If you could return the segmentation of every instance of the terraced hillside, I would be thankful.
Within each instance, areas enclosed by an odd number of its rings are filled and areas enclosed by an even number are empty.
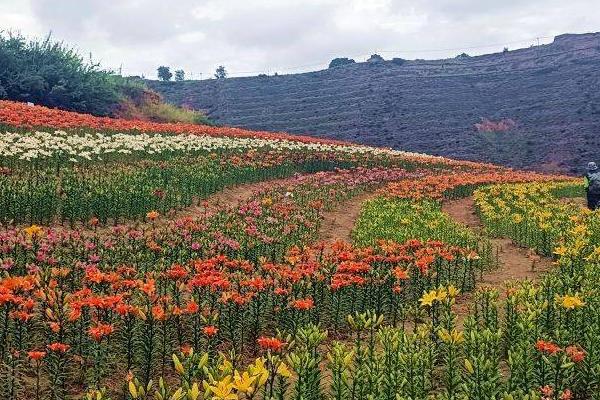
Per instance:
[[[167,101],[205,110],[211,119],[219,123],[246,128],[306,134],[465,159],[494,162],[515,167],[576,172],[589,159],[599,159],[600,152],[600,33],[557,36],[552,44],[484,56],[437,60],[367,62],[309,73],[263,77],[252,77],[180,82],[150,82],[151,87],[163,94]],[[504,132],[480,132],[473,126],[483,118],[494,120],[510,119],[516,122],[516,126]]]

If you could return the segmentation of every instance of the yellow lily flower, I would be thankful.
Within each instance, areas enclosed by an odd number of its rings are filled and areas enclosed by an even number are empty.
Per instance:
[[[454,328],[450,333],[447,329],[442,328],[438,333],[438,337],[445,343],[450,344],[459,344],[463,342],[464,340],[464,336],[463,332],[455,330]]]
[[[285,378],[290,378],[292,375],[292,373],[284,362],[281,362],[278,367],[276,373],[281,376]]]
[[[438,290],[436,296],[436,300],[440,302],[444,301],[447,297],[447,292],[445,289],[441,288],[439,289]]]
[[[264,385],[269,377],[269,373],[265,366],[264,360],[265,359],[261,357],[256,359],[254,363],[248,366],[248,373],[253,376],[257,377],[257,387],[260,387]]]
[[[566,296],[558,297],[557,299],[562,306],[563,308],[571,310],[582,307],[586,304],[577,296],[576,296],[564,295]]]
[[[238,395],[233,392],[234,386],[231,381],[233,377],[227,376],[224,378],[215,385],[208,385],[209,390],[213,393],[212,400],[238,400]]]
[[[460,290],[453,285],[449,285],[447,289],[449,297],[453,298],[460,294]]]
[[[42,228],[39,226],[34,224],[29,227],[24,229],[24,231],[28,237],[35,237],[39,236],[42,232]]]
[[[563,256],[567,253],[568,250],[567,247],[563,246],[560,246],[554,249],[554,254],[555,254],[562,257]]]
[[[436,289],[431,291],[427,293],[424,293],[420,300],[419,300],[422,306],[427,306],[432,307],[433,303],[437,298],[437,293]]]
[[[253,384],[257,377],[258,376],[250,376],[248,372],[246,371],[241,374],[236,370],[234,374],[234,380],[233,387],[239,392],[246,394],[251,394],[254,390]]]

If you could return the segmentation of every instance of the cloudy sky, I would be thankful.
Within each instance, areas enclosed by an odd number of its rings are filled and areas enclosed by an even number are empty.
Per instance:
[[[361,61],[376,52],[387,58],[443,58],[461,53],[480,54],[528,46],[538,40],[543,43],[549,42],[556,34],[600,31],[600,14],[597,10],[599,0],[290,0],[0,0],[0,30],[14,30],[31,37],[42,37],[51,31],[54,37],[72,45],[85,55],[89,53],[106,68],[118,69],[122,65],[124,74],[155,77],[157,65],[168,65],[175,69],[182,68],[193,78],[207,77],[220,64],[225,65],[232,76],[294,72],[321,69],[335,56],[346,56]]]

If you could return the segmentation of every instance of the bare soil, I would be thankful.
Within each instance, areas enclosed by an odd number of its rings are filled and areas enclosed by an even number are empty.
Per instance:
[[[507,282],[524,280],[537,281],[546,272],[552,268],[553,264],[551,258],[538,256],[531,250],[520,247],[507,238],[489,238],[496,250],[498,262],[498,268],[484,273],[482,279],[478,280],[477,287],[491,287],[499,290],[501,297],[505,297],[505,290]],[[477,232],[484,234],[484,228],[479,218],[475,212],[474,200],[470,197],[444,203],[442,209],[454,220],[467,226]],[[457,311],[460,316],[465,315],[471,302],[472,294],[468,293],[460,296],[457,302]]]
[[[564,203],[569,204],[577,205],[583,208],[587,208],[587,199],[583,197],[576,197],[572,198],[561,198],[560,201]]]
[[[318,235],[318,241],[331,242],[341,240],[347,242],[351,242],[351,234],[356,221],[360,214],[362,204],[376,195],[372,192],[364,192],[345,201],[339,204],[332,210],[324,213],[322,223]]]
[[[252,196],[269,188],[283,183],[287,178],[272,180],[262,182],[242,184],[226,188],[209,196],[208,198],[200,201],[198,205],[192,206],[176,212],[176,217],[181,217],[197,215],[204,212],[209,207],[216,207],[224,209],[234,207],[252,198]]]

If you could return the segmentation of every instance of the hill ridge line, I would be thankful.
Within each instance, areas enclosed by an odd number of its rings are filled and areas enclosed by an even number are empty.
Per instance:
[[[365,62],[313,72],[272,76],[230,78],[222,80],[171,82],[148,81],[149,86],[163,95],[168,102],[202,110],[217,123],[255,130],[280,131],[442,156],[450,158],[489,162],[517,168],[551,172],[578,172],[600,152],[600,141],[596,133],[600,128],[600,78],[596,72],[600,57],[600,33],[558,35],[552,43],[528,48],[459,59],[388,61],[372,63]],[[495,121],[511,120],[516,123],[507,132],[479,132],[475,125],[483,119]]]

